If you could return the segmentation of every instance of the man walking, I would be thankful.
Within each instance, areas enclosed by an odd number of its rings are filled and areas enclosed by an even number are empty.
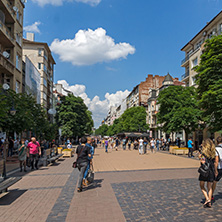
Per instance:
[[[37,142],[35,137],[32,137],[31,140],[31,142],[29,142],[27,148],[28,148],[28,152],[30,157],[32,170],[34,170],[34,161],[35,163],[35,168],[38,169],[38,164],[39,156],[41,156],[41,149],[40,145],[38,141]]]
[[[139,154],[141,154],[142,156],[143,152],[143,145],[144,139],[143,141],[142,136],[139,141]]]
[[[193,158],[194,157],[193,154],[193,146],[192,137],[190,137],[190,140],[189,138],[187,145],[188,143],[188,147],[189,151],[188,156],[189,158]]]

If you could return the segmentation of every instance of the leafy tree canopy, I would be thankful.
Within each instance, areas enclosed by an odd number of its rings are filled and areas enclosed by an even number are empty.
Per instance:
[[[62,135],[66,137],[71,137],[80,136],[91,133],[93,125],[94,125],[92,118],[91,113],[86,106],[82,98],[69,94],[68,96],[62,97],[61,101],[62,103],[58,106],[57,111],[57,119],[58,123],[62,130]]]
[[[158,123],[162,125],[162,130],[167,133],[176,132],[182,129],[185,131],[186,135],[190,133],[196,129],[198,125],[201,113],[198,107],[196,88],[192,87],[187,87],[187,88],[180,86],[171,86],[167,88],[160,92],[158,99],[158,104],[160,105],[159,110],[157,114]]]
[[[198,85],[197,91],[198,93],[198,98],[200,102],[200,107],[203,111],[203,120],[209,127],[213,131],[221,130],[222,122],[222,78],[221,80],[222,72],[222,36],[220,35],[207,40],[205,46],[203,53],[201,56],[201,61],[199,65],[194,69],[198,73],[196,77],[196,82]]]

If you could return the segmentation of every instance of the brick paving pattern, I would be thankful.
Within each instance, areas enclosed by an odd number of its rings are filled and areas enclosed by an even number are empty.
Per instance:
[[[221,221],[222,213],[222,193],[216,193],[215,200],[211,209],[204,209],[202,204],[204,201],[202,193],[201,193],[197,179],[175,179],[173,180],[168,180],[150,181],[117,183],[112,185],[119,203],[123,211],[126,221],[179,221],[183,222],[188,221]],[[222,190],[222,185],[218,184],[218,190]]]
[[[30,171],[26,174],[18,172],[11,176],[23,176],[22,180],[13,185],[9,190],[10,192],[4,196],[0,197],[0,211],[1,213],[0,222],[28,221],[35,222],[53,221],[82,222],[113,222],[138,221],[221,221],[222,215],[222,193],[217,193],[222,189],[222,185],[219,182],[215,197],[215,202],[211,209],[203,209],[202,201],[203,197],[198,184],[198,176],[197,169],[199,162],[195,160],[177,156],[159,153],[139,156],[137,151],[113,151],[105,154],[103,149],[96,149],[96,154],[94,159],[95,175],[95,182],[81,193],[77,193],[76,187],[78,178],[78,170],[73,170],[72,163],[75,158],[62,159],[50,166],[43,167],[36,171]]]

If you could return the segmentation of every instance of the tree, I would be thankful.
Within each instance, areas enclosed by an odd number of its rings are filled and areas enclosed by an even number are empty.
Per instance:
[[[163,124],[160,128],[167,133],[177,132],[182,129],[185,131],[186,137],[186,142],[188,138],[188,134],[195,130],[198,126],[200,118],[201,112],[198,106],[197,95],[196,89],[193,87],[171,86],[160,92],[157,103],[160,105],[159,111],[157,114],[157,119],[159,124]]]
[[[200,108],[203,110],[202,115],[204,121],[212,131],[216,131],[221,130],[222,122],[222,78],[221,80],[222,72],[222,36],[220,35],[207,40],[204,49],[199,66],[196,67],[195,70],[198,74],[196,76],[196,82],[198,85],[197,89]]]
[[[58,106],[57,111],[57,121],[62,130],[62,135],[67,137],[71,137],[80,136],[91,133],[92,128],[93,126],[93,122],[91,114],[92,113],[88,111],[88,109],[84,103],[83,99],[79,97],[75,97],[74,95],[70,94],[68,96],[62,97],[61,101],[62,103]]]
[[[124,112],[120,118],[119,123],[121,127],[121,131],[130,132],[146,131],[149,128],[147,124],[146,123],[146,111],[145,107],[139,106],[141,107],[133,107],[128,109]]]
[[[106,133],[108,133],[108,129],[109,129],[108,125],[104,124],[100,126],[95,132],[96,136],[97,135],[105,136],[109,134]]]

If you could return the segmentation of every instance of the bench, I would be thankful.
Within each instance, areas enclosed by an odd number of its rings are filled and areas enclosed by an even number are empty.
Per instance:
[[[47,149],[45,151],[45,158],[46,160],[44,165],[46,166],[47,164],[52,163],[54,162],[62,156],[62,154],[57,154],[57,147],[49,149]]]
[[[22,177],[10,177],[6,178],[4,174],[5,168],[4,170],[5,166],[5,161],[6,160],[2,159],[0,161],[0,193],[6,192],[8,191],[8,187],[12,186],[14,184],[20,180],[21,180]]]

